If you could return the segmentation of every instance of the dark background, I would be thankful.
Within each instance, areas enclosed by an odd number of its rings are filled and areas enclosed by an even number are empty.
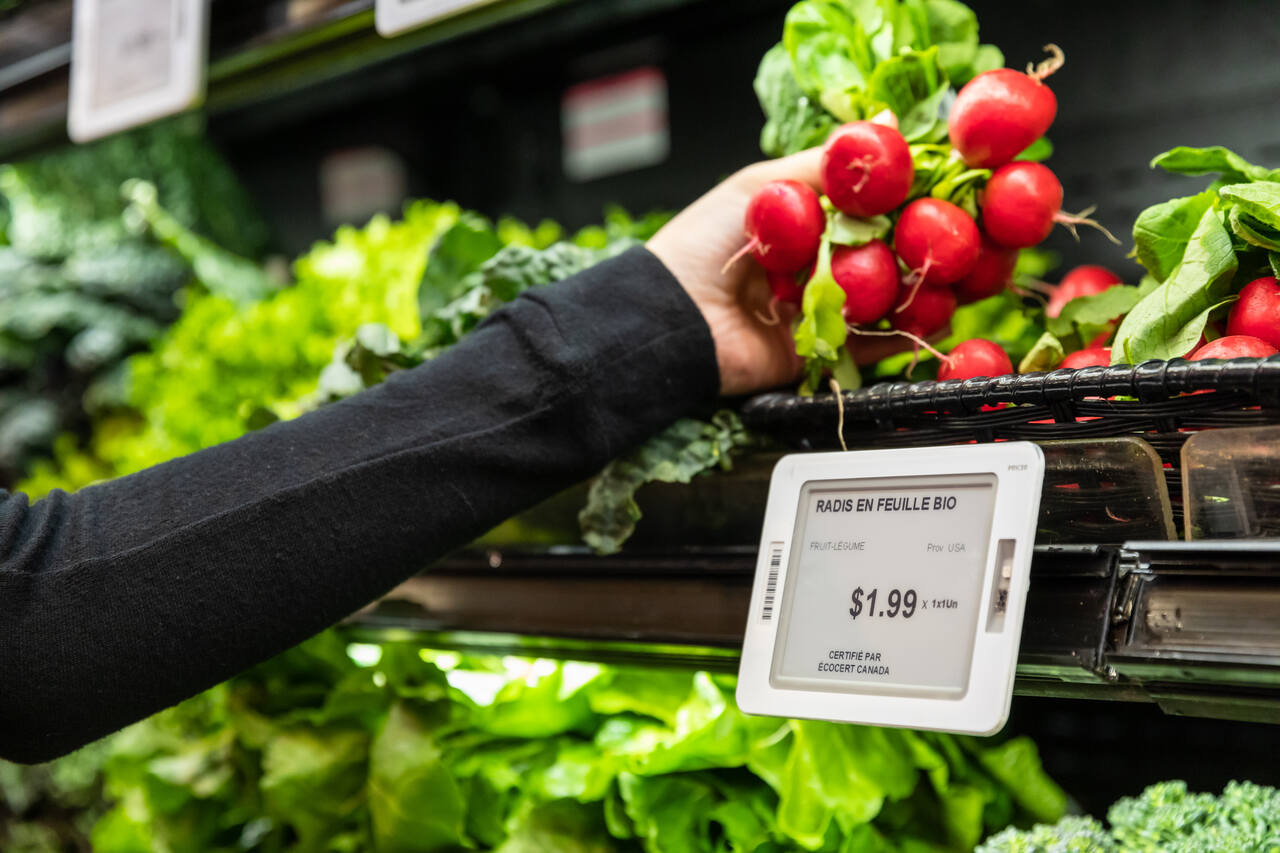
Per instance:
[[[396,151],[406,164],[409,195],[451,200],[491,215],[512,214],[533,221],[549,216],[571,227],[598,222],[605,204],[618,202],[634,212],[678,208],[735,168],[757,159],[762,117],[750,85],[760,56],[778,39],[788,2],[777,0],[702,0],[615,23],[610,10],[638,5],[628,0],[589,0],[388,62],[283,101],[216,115],[209,127],[275,225],[280,251],[299,252],[332,229],[321,215],[318,169],[323,156],[337,149],[374,144]],[[1098,218],[1126,242],[1118,249],[1088,230],[1077,245],[1060,228],[1048,244],[1063,254],[1065,268],[1085,262],[1105,262],[1135,280],[1138,268],[1125,258],[1131,222],[1144,205],[1201,190],[1206,180],[1171,176],[1147,168],[1150,157],[1177,144],[1222,144],[1257,162],[1280,167],[1280,17],[1267,2],[1075,2],[970,0],[982,25],[982,38],[1002,48],[1011,67],[1042,58],[1042,45],[1053,40],[1065,50],[1068,64],[1050,81],[1059,99],[1059,118],[1049,134],[1057,149],[1050,163],[1065,184],[1067,210],[1099,205]],[[1184,778],[1197,789],[1216,790],[1233,777],[1280,785],[1280,727],[1166,716],[1154,705],[1016,698],[1010,728],[1036,737],[1049,770],[1088,811],[1101,815],[1111,801],[1161,779]],[[560,166],[559,96],[572,83],[646,64],[662,67],[670,85],[671,155],[662,165],[578,184],[566,180]]]

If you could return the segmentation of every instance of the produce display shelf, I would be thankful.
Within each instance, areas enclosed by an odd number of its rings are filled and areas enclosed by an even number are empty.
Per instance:
[[[1025,695],[1155,702],[1168,713],[1259,721],[1280,721],[1280,540],[1245,540],[1213,543],[1156,541],[1103,546],[1037,546],[1014,692]],[[459,552],[412,579],[345,623],[354,639],[409,642],[479,653],[513,654],[727,670],[735,669],[749,601],[756,552],[752,548],[688,548],[599,557],[582,548],[476,549]]]
[[[374,75],[363,76],[348,88],[331,84],[373,69],[384,69],[393,77],[399,72],[390,60],[444,46],[421,58],[442,73],[465,58],[472,62],[482,55],[492,59],[605,26],[614,26],[701,0],[496,0],[389,39],[379,36],[374,27],[374,0],[212,0],[207,110],[211,115],[293,99],[303,93],[330,100],[365,95],[380,88]],[[0,17],[0,160],[18,157],[65,141],[70,59],[71,0],[45,0]],[[312,108],[306,97],[290,101],[290,109]],[[479,36],[483,46],[468,38],[463,48],[456,45],[467,36]]]

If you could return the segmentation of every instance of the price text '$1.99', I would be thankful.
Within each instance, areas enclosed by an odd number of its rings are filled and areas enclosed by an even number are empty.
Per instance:
[[[881,607],[877,609],[879,590],[874,588],[867,592],[860,586],[852,592],[852,605],[849,609],[850,616],[855,619],[864,614],[866,618],[878,617],[893,618],[897,617],[910,618],[916,611],[918,600],[917,592],[912,589],[903,590],[891,589],[881,602]]]

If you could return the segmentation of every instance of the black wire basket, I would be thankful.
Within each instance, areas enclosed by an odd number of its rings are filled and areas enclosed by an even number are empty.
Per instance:
[[[841,412],[832,393],[808,397],[776,392],[753,397],[742,411],[744,424],[793,448],[805,450],[840,449],[842,436],[849,449],[943,445],[1006,440],[1050,440],[1136,436],[1148,442],[1163,460],[1171,497],[1180,495],[1180,449],[1187,438],[1198,430],[1280,423],[1280,354],[1263,359],[1208,360],[1193,362],[1181,359],[965,380],[882,383],[843,394],[843,431],[839,430]]]

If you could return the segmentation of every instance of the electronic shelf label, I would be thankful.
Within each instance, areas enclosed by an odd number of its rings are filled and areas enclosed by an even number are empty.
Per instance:
[[[200,105],[206,91],[209,0],[76,0],[73,9],[73,38],[68,123],[69,135],[74,142],[86,142]]]
[[[736,694],[741,708],[748,713],[989,735],[1003,725],[1009,711],[1045,466],[1041,449],[1029,441],[952,447],[795,454],[780,459],[772,475]]]

